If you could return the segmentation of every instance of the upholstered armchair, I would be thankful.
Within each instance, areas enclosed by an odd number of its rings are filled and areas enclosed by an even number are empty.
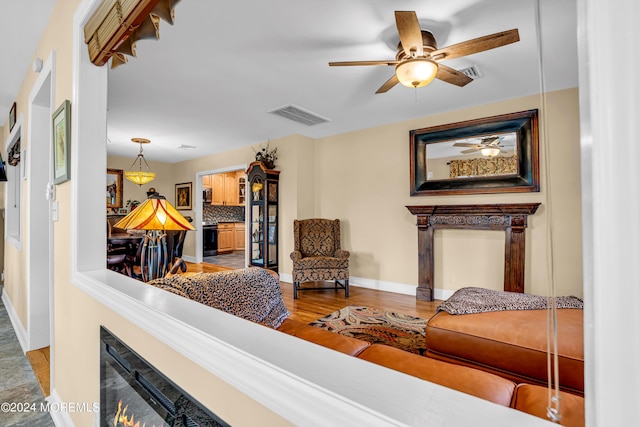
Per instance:
[[[334,289],[343,288],[345,292],[345,297],[349,297],[349,267],[348,260],[350,253],[340,247],[340,223],[338,219],[333,220],[325,219],[307,219],[305,220],[294,220],[294,250],[290,256],[293,261],[293,271],[294,299],[298,298],[298,291],[303,290]],[[334,281],[334,286],[330,288],[326,287],[300,287],[303,282]]]

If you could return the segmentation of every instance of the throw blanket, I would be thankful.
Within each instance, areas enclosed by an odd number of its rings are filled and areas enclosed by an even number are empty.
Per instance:
[[[174,275],[169,277],[152,280],[148,284],[234,315],[276,329],[290,314],[283,301],[279,283],[267,270],[255,267],[212,273],[203,273],[190,276]]]
[[[456,291],[452,296],[437,307],[436,311],[445,311],[450,314],[469,314],[493,311],[518,310],[536,310],[548,308],[548,298],[544,296],[539,296],[527,294],[499,291],[473,287],[467,287]],[[583,309],[583,301],[575,296],[562,296],[556,298],[556,308],[568,308]]]

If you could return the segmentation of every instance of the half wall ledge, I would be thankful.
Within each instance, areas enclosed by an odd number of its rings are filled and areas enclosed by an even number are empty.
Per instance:
[[[510,292],[524,293],[525,249],[525,232],[528,216],[534,214],[541,203],[526,203],[522,204],[495,204],[459,205],[406,206],[409,211],[417,217],[418,239],[418,287],[416,291],[416,300],[434,301],[434,230],[439,228],[460,229],[505,230],[504,290]]]

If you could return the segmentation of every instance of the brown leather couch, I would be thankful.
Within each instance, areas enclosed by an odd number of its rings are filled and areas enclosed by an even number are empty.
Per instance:
[[[511,310],[461,315],[452,315],[443,311],[439,312],[428,321],[426,329],[426,355],[431,358],[483,370],[520,383],[547,385],[547,310]],[[557,309],[559,383],[560,389],[580,396],[584,395],[584,354],[583,331],[583,309]]]
[[[517,384],[513,381],[485,371],[414,354],[381,344],[373,344],[310,326],[296,320],[286,319],[277,330],[331,349],[398,371],[490,401],[494,403],[513,408],[546,419],[547,389],[539,385],[525,384]],[[562,403],[562,420],[561,425],[575,427],[584,426],[584,401],[582,397],[561,391]]]

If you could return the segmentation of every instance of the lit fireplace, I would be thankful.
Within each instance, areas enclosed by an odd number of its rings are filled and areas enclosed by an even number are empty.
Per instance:
[[[101,380],[100,402],[101,426],[118,427],[173,427],[184,426],[188,427],[207,426],[228,426],[228,424],[204,407],[113,335],[101,326],[100,374]]]

